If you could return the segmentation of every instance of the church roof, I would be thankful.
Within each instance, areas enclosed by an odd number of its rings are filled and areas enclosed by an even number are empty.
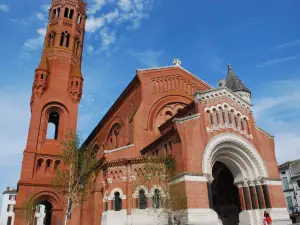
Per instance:
[[[243,91],[251,93],[251,92],[246,86],[240,79],[232,70],[231,66],[229,64],[228,67],[228,71],[226,81],[226,87],[231,90],[235,92],[236,91]]]

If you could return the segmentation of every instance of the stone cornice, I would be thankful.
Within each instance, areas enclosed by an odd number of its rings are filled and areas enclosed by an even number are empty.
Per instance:
[[[225,87],[223,88],[218,88],[210,90],[205,91],[201,91],[195,92],[194,96],[195,98],[195,102],[199,102],[203,101],[205,102],[217,99],[224,97],[228,97],[229,98],[237,104],[247,111],[251,111],[252,109],[252,105],[241,98],[233,92],[227,88]]]

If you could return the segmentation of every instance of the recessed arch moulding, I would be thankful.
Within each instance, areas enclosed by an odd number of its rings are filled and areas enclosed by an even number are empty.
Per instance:
[[[211,139],[204,150],[202,162],[202,169],[203,173],[207,175],[211,181],[213,180],[212,173],[212,169],[216,161],[218,161],[223,163],[229,168],[233,175],[235,184],[239,184],[245,182],[253,182],[264,179],[269,177],[267,169],[264,162],[262,158],[256,149],[249,141],[242,137],[236,134],[230,133],[224,133],[216,136]]]

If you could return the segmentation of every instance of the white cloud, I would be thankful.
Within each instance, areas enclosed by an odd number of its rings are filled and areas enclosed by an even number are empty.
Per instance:
[[[94,48],[91,44],[87,44],[87,51],[88,55],[89,55],[93,54],[94,50]]]
[[[6,12],[10,12],[10,9],[8,5],[4,4],[0,4],[0,11]]]
[[[110,53],[109,48],[114,44],[116,40],[116,36],[115,31],[111,31],[108,27],[104,27],[99,33],[99,35],[98,37],[101,41],[101,47],[97,52],[97,53],[106,52],[108,56]]]
[[[22,51],[19,56],[21,59],[25,59],[26,60],[31,59],[31,55],[27,52],[24,52]]]
[[[298,158],[300,158],[300,153],[299,149],[300,143],[300,130],[298,127],[300,123],[300,88],[299,90],[300,80],[290,80],[288,81],[277,81],[266,84],[262,87],[262,90],[259,97],[253,100],[254,104],[254,112],[258,125],[261,125],[263,129],[275,136],[275,145],[277,159],[279,163]]]
[[[149,14],[152,9],[153,1],[155,0],[93,0],[91,6],[88,10],[89,17],[86,23],[86,31],[90,33],[94,33],[100,30],[100,35],[96,33],[96,38],[100,36],[101,44],[100,52],[105,51],[110,51],[110,49],[116,41],[118,36],[118,31],[123,28],[119,28],[121,24],[125,24],[128,29],[136,29],[140,27],[142,20],[148,18]],[[97,12],[101,10],[106,4],[113,4],[114,10],[107,13],[102,13],[97,16]],[[110,30],[110,33],[105,30]]]
[[[37,13],[36,15],[39,20],[45,21],[46,20],[45,15],[41,13]]]
[[[92,3],[90,8],[89,6],[87,13],[91,15],[95,14],[98,11],[106,4],[106,1],[104,0],[93,0],[93,2]]]
[[[105,18],[107,23],[111,23],[112,22],[117,18],[119,17],[119,12],[116,8],[115,10],[108,13],[104,15],[104,19]]]
[[[142,63],[148,67],[155,67],[159,66],[159,60],[163,53],[163,51],[157,51],[150,49],[146,49],[148,50],[140,52],[130,51],[129,53]]]
[[[104,26],[105,22],[105,21],[104,17],[97,17],[91,16],[86,22],[86,31],[89,32],[94,32]]]
[[[43,45],[46,32],[46,28],[40,28],[37,30],[38,36],[39,37],[29,39],[24,43],[23,48],[28,51],[32,50],[36,50],[41,48]]]
[[[131,10],[132,6],[131,0],[119,0],[118,4],[119,6],[122,10],[127,12]]]
[[[297,47],[295,46],[300,46],[300,39],[292,41],[277,45],[275,48],[271,49],[272,50],[278,50],[286,48]]]
[[[271,60],[269,60],[258,65],[256,66],[259,67],[265,67],[281,63],[296,59],[298,59],[300,56],[300,55],[295,55],[297,56],[294,56],[282,58]]]

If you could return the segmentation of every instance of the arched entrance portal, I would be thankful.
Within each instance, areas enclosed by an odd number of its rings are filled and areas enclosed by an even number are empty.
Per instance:
[[[53,207],[51,203],[48,201],[39,200],[41,201],[37,202],[36,209],[34,216],[34,225],[51,225],[52,217],[52,211]]]
[[[224,225],[238,225],[239,221],[239,214],[241,211],[238,189],[233,183],[234,183],[233,175],[229,169],[226,165],[222,163],[217,161],[213,167],[212,173],[214,180],[211,185],[212,190],[213,208],[217,213],[220,219]]]

